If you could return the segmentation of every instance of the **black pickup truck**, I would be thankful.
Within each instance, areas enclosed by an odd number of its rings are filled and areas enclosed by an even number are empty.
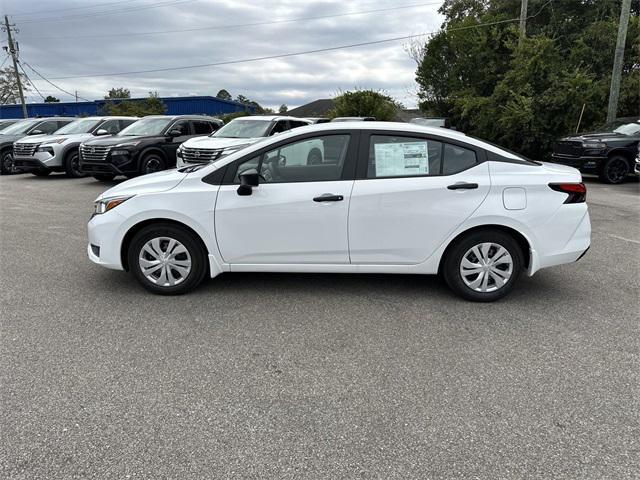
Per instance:
[[[597,173],[601,180],[606,183],[616,184],[624,182],[630,173],[636,173],[636,161],[640,140],[640,117],[626,117],[617,119],[598,128],[594,132],[562,138],[553,145],[552,161],[577,168],[584,173]]]

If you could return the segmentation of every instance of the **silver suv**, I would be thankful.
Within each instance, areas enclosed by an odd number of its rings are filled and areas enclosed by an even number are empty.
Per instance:
[[[25,137],[13,143],[13,157],[16,168],[42,177],[54,171],[64,171],[68,177],[75,178],[87,176],[80,168],[78,150],[81,143],[97,136],[104,136],[113,135],[138,120],[136,117],[109,117],[88,117],[80,119],[68,124],[49,135],[39,135]]]

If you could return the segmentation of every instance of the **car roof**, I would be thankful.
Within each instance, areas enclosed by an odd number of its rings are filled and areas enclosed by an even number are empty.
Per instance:
[[[213,117],[202,115],[149,115],[142,117],[143,119],[152,118],[166,118],[172,120],[182,119],[191,120],[200,120],[215,121],[219,121],[219,119]]]
[[[254,115],[252,116],[244,116],[235,118],[234,120],[238,119],[239,120],[259,120],[268,121],[289,120],[307,122],[308,124],[309,119],[290,116],[278,115]]]

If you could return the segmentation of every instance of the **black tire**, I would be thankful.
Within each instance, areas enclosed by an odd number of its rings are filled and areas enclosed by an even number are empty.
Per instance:
[[[613,155],[605,161],[599,173],[599,177],[602,182],[609,184],[620,184],[625,182],[628,175],[631,171],[631,167],[628,160],[624,157],[619,155]]]
[[[150,292],[163,295],[177,295],[186,293],[197,287],[203,280],[208,270],[207,265],[207,254],[199,239],[190,231],[175,225],[158,223],[144,228],[136,234],[130,243],[127,254],[129,268],[134,274],[139,282]],[[174,258],[177,262],[185,262],[189,258],[191,263],[190,271],[176,285],[159,285],[163,278],[168,279],[167,274],[162,272],[167,267],[160,267],[160,269],[148,273],[157,280],[155,284],[143,273],[139,259],[141,254],[147,260],[156,261],[143,249],[148,242],[158,238],[164,238],[159,243],[161,250],[169,246],[168,238],[175,240],[183,245],[188,255],[180,254]],[[171,269],[171,276],[175,278],[180,277],[180,271]]]
[[[3,175],[7,175],[15,173],[15,169],[11,150],[12,149],[8,148],[0,152],[0,173]]]
[[[35,170],[31,171],[32,174],[36,176],[43,177],[45,177],[51,174],[52,172],[51,170],[45,169],[37,169],[39,170]]]
[[[164,158],[158,153],[153,152],[145,155],[142,159],[140,163],[140,174],[144,175],[161,171],[167,169],[166,162]]]
[[[69,152],[65,156],[63,164],[65,172],[67,177],[72,178],[82,178],[87,176],[87,173],[83,172],[80,167],[79,154],[78,149],[74,149]]]
[[[110,174],[107,173],[103,174],[92,174],[93,178],[99,181],[111,181],[115,178],[115,174]]]
[[[448,250],[442,268],[442,273],[446,282],[453,291],[461,297],[471,301],[482,302],[489,302],[497,300],[508,294],[514,286],[524,266],[524,257],[520,245],[510,234],[497,230],[486,229],[471,233],[456,241]],[[478,245],[492,243],[493,246],[487,250],[487,256],[490,260],[499,252],[499,247],[503,247],[510,256],[511,264],[510,274],[504,284],[499,285],[495,279],[498,275],[489,273],[489,267],[480,267],[488,270],[475,274],[471,273],[465,276],[466,282],[462,275],[461,268],[462,261],[466,256],[469,261],[469,256],[474,259],[471,263],[483,265],[482,261],[469,251]],[[476,288],[482,288],[484,276],[488,277],[487,291],[477,291],[466,283],[472,283],[482,275],[480,285]],[[504,262],[499,262],[493,267],[501,270],[501,276],[508,274],[508,259],[504,253],[501,257]]]
[[[307,165],[318,165],[323,163],[323,158],[321,150],[318,148],[312,148],[308,154],[307,161]]]

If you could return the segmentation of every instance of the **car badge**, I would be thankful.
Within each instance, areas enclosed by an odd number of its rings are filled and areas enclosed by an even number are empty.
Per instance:
[[[195,157],[198,158],[200,157],[200,153],[199,151],[195,151],[194,154]]]
[[[90,153],[94,154],[92,153],[95,153],[95,147],[91,147],[90,152]]]

